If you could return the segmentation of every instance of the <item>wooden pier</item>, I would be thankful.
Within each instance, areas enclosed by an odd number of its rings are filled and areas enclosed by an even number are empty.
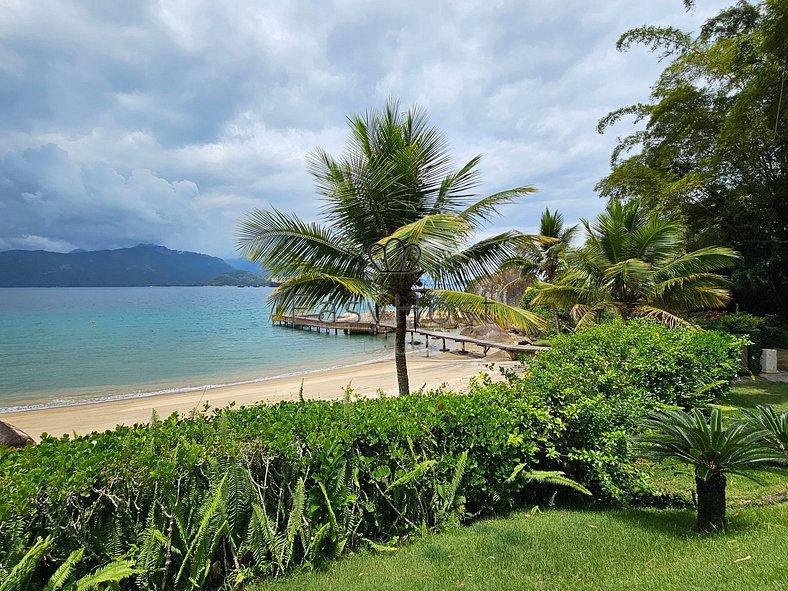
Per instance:
[[[341,316],[326,321],[320,314],[311,314],[295,315],[291,314],[272,317],[272,323],[291,328],[314,330],[321,332],[339,334],[339,332],[346,334],[384,334],[393,331],[393,327],[383,324],[377,324],[373,322],[361,322],[354,318],[343,319]]]
[[[314,330],[320,332],[339,334],[382,334],[387,337],[389,332],[395,332],[396,327],[388,323],[362,322],[355,318],[346,319],[339,317],[329,320],[324,320],[320,314],[307,314],[297,315],[291,314],[272,317],[272,323],[291,328]],[[410,344],[414,345],[416,334],[425,338],[425,347],[429,349],[430,339],[440,339],[442,343],[441,351],[447,351],[446,342],[450,341],[461,344],[460,353],[466,353],[466,345],[471,344],[482,348],[485,356],[493,348],[508,352],[514,359],[518,355],[532,355],[550,348],[545,346],[525,345],[484,340],[458,334],[433,331],[409,327],[405,330],[410,336]]]

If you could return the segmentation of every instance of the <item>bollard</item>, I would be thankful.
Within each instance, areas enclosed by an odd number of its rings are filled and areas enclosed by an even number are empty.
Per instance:
[[[766,373],[769,374],[773,373],[777,373],[777,353],[776,349],[762,349],[761,360],[762,373]]]

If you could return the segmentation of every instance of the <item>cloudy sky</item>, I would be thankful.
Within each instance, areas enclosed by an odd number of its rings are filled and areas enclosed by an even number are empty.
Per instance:
[[[227,257],[235,256],[234,232],[239,219],[250,209],[276,207],[315,220],[319,204],[305,166],[306,156],[319,147],[339,157],[347,136],[346,115],[382,107],[388,97],[397,97],[405,108],[418,103],[449,139],[459,164],[483,153],[481,195],[526,183],[538,187],[538,193],[507,209],[494,230],[511,227],[533,232],[543,207],[559,208],[570,222],[597,214],[604,205],[592,188],[606,174],[614,138],[633,129],[626,123],[601,136],[594,130],[599,117],[620,106],[644,100],[662,65],[642,48],[617,54],[613,44],[623,31],[645,24],[669,24],[696,31],[705,19],[733,1],[698,0],[695,13],[685,13],[682,0],[552,0],[481,0],[376,2],[372,0],[277,1],[261,0],[0,0],[0,250],[16,248],[58,250],[116,248],[144,242]]]

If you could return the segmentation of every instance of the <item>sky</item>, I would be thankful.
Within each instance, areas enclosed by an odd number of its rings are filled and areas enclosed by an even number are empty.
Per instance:
[[[614,43],[625,30],[644,25],[673,25],[690,32],[733,1],[697,0],[695,12],[685,13],[682,0],[552,0],[480,0],[375,2],[370,0],[279,1],[259,0],[0,0],[0,249],[69,250],[119,248],[146,242],[228,258],[237,256],[235,232],[246,211],[275,208],[319,221],[320,202],[306,168],[307,157],[319,147],[340,158],[348,137],[347,116],[383,107],[391,96],[405,109],[418,104],[449,140],[458,166],[482,153],[480,195],[529,184],[539,191],[504,209],[483,235],[511,228],[534,233],[544,207],[560,210],[568,223],[595,216],[605,205],[593,187],[607,172],[614,140],[636,129],[626,121],[600,136],[596,122],[612,109],[648,100],[649,88],[665,65],[643,48],[617,53]]]

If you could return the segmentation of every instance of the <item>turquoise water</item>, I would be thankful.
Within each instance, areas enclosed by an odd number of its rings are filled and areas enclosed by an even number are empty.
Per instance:
[[[393,341],[366,335],[329,335],[272,326],[266,301],[271,288],[199,287],[165,288],[38,288],[0,289],[0,411],[77,403],[92,400],[137,396],[243,382],[353,364],[387,356]]]

